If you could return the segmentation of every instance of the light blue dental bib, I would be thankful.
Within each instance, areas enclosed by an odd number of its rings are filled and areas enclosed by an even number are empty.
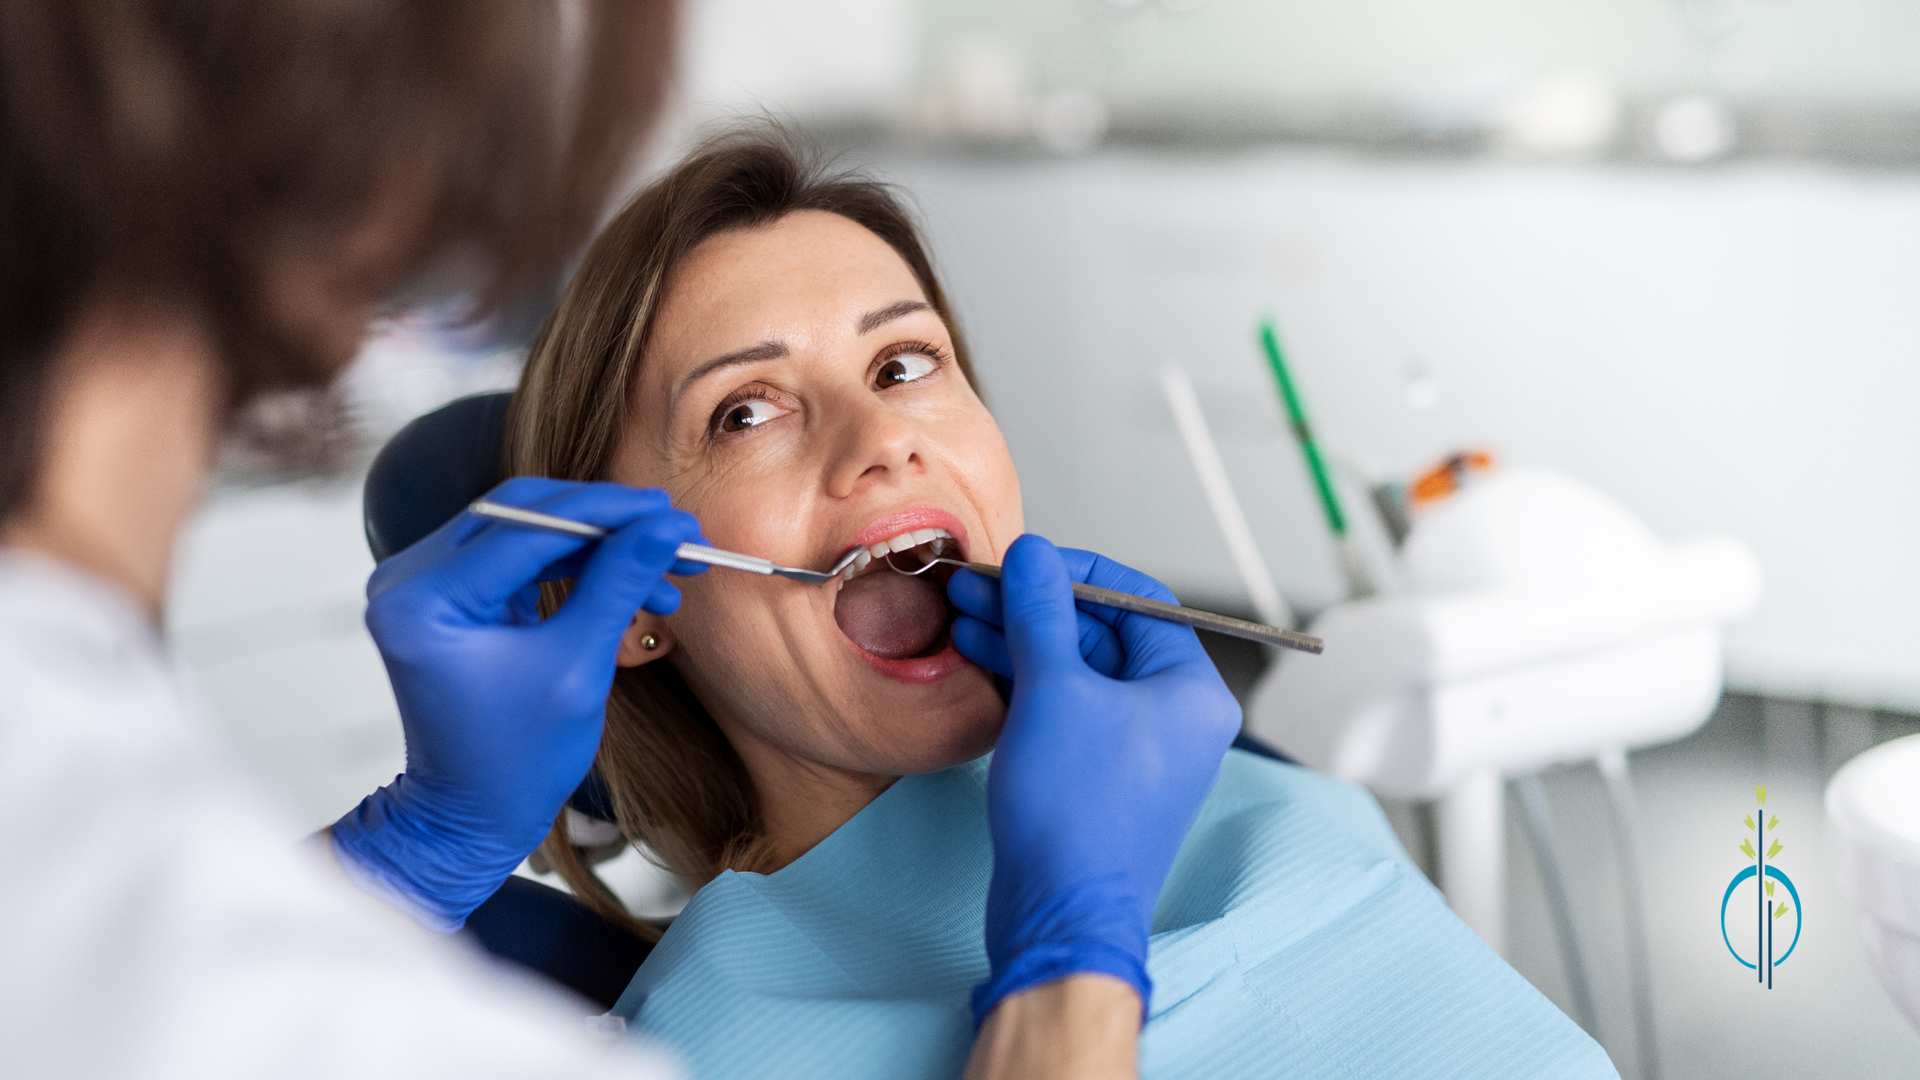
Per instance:
[[[1362,789],[1234,750],[1179,854],[1157,907],[1149,966],[1155,989],[1140,1049],[1143,1078],[1616,1077],[1603,1050],[1459,922],[1404,853],[1372,799]],[[725,872],[697,893],[644,964],[614,1010],[636,1031],[663,1041],[684,1057],[696,1077],[951,1078],[961,1075],[973,1040],[967,994],[989,972],[981,932],[991,861],[984,759],[939,773],[903,778],[813,850],[773,875]]]

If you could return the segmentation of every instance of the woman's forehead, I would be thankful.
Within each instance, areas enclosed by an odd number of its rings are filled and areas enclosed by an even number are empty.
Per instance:
[[[792,213],[767,226],[726,231],[702,242],[681,262],[662,305],[652,340],[666,353],[678,353],[682,347],[731,347],[725,339],[740,334],[759,339],[781,331],[807,333],[815,324],[836,325],[848,322],[847,316],[905,300],[925,300],[924,293],[908,265],[890,245],[862,226],[836,214],[812,210]]]

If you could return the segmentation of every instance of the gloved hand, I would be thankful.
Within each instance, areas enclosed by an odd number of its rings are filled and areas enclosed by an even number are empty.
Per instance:
[[[973,991],[976,1024],[1009,994],[1073,974],[1105,973],[1135,985],[1145,1006],[1152,990],[1145,963],[1153,909],[1171,864],[1240,725],[1240,709],[1191,629],[1140,615],[1074,602],[1068,578],[1174,603],[1173,595],[1153,579],[1092,553],[1060,549],[1031,534],[1016,541],[1005,555],[1000,582],[962,571],[949,581],[949,596],[963,614],[953,623],[952,638],[964,656],[1012,680],[1009,712],[990,767],[988,794],[994,863],[985,919],[991,978]]]
[[[385,662],[401,713],[407,752],[406,771],[332,826],[332,844],[350,874],[408,908],[421,922],[446,932],[455,931],[545,837],[566,800],[587,774],[598,747],[620,639],[640,608],[664,616],[679,607],[680,593],[663,575],[701,573],[705,565],[675,560],[678,544],[702,539],[696,518],[673,508],[665,491],[525,477],[499,484],[486,498],[614,529],[598,542],[463,514],[379,566],[369,580],[367,624]],[[538,617],[538,581],[574,577],[568,600],[545,622]]]

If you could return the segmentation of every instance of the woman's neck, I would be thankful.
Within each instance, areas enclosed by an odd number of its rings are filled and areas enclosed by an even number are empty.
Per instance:
[[[753,780],[765,829],[763,855],[755,869],[772,873],[799,858],[851,819],[894,783],[898,777],[852,771],[801,759],[746,732],[727,732]]]
[[[127,589],[158,620],[162,611],[174,540],[201,496],[217,445],[221,398],[218,366],[209,341],[192,321],[151,310],[101,304],[82,314],[57,356],[44,404],[39,476],[29,502],[0,529],[0,544],[56,558]]]

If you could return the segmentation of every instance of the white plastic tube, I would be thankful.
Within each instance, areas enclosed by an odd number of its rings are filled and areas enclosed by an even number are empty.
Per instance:
[[[1223,462],[1188,377],[1182,369],[1171,367],[1162,370],[1161,386],[1188,455],[1217,524],[1256,613],[1267,624],[1283,628],[1295,626],[1294,614],[1280,595],[1234,493]]]
[[[1469,775],[1435,804],[1435,821],[1441,889],[1453,912],[1496,953],[1506,956],[1506,888],[1504,780],[1497,771],[1488,767]]]

